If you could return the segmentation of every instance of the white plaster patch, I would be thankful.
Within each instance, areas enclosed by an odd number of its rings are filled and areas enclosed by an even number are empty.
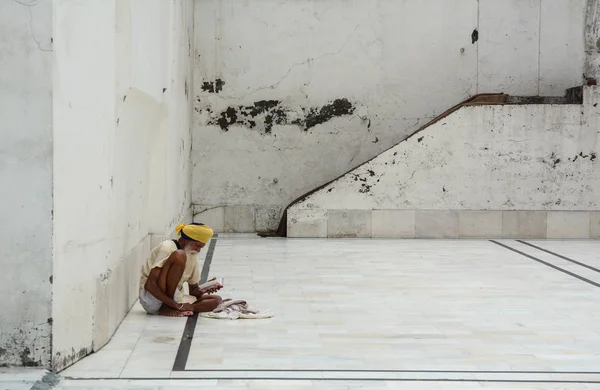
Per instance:
[[[191,136],[190,132],[192,71],[191,42],[193,26],[193,0],[162,1],[158,0],[133,0],[129,1],[101,0],[74,2],[59,0],[54,3],[55,76],[54,81],[54,174],[54,217],[53,368],[59,370],[103,345],[119,323],[137,295],[140,262],[147,256],[150,233],[153,237],[170,236],[177,223],[191,220],[190,160]]]
[[[581,105],[515,105],[466,107],[383,153],[374,159],[304,199],[297,207],[308,207],[330,209],[400,209],[443,210],[593,210],[600,206],[597,194],[600,189],[600,170],[596,169],[599,145],[589,143],[585,132],[593,131],[582,127]]]

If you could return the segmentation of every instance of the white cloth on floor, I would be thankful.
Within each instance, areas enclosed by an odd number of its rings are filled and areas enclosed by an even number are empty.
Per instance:
[[[211,312],[200,313],[200,316],[208,318],[223,319],[228,319],[232,320],[239,319],[261,319],[273,317],[273,314],[268,310],[258,310],[251,307],[248,304],[245,300],[234,300],[229,298],[224,300]]]

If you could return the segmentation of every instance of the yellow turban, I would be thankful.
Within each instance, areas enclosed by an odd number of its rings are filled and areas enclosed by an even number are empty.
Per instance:
[[[176,227],[176,232],[181,235],[182,238],[204,243],[205,244],[210,240],[214,233],[214,231],[208,226],[203,224],[193,223],[189,225],[181,224]]]

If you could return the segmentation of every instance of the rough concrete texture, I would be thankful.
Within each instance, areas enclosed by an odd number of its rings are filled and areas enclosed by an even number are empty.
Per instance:
[[[3,298],[0,311],[0,366],[11,365],[48,367],[51,355],[52,249],[52,45],[52,0],[41,0],[28,5],[24,2],[10,1],[0,1],[0,72],[0,116],[2,123],[0,127],[0,187],[3,191],[0,206],[0,266],[4,272],[0,289],[0,294]]]
[[[415,229],[417,236],[454,237],[471,235],[460,230],[474,232],[484,219],[496,223],[487,234],[496,236],[520,234],[549,237],[589,237],[591,231],[590,212],[600,208],[600,184],[598,123],[600,96],[598,87],[584,89],[585,100],[583,105],[506,105],[465,107],[413,136],[298,202],[289,209],[292,216],[303,210],[326,210],[329,215],[335,210],[417,210]],[[482,214],[460,215],[457,211],[486,211],[498,212],[555,211],[568,212],[587,211],[583,214],[543,214],[538,226],[522,227],[522,222],[534,220],[516,213],[503,216],[501,225],[499,215]],[[294,227],[294,218],[288,217],[288,228]],[[573,229],[576,224],[582,228]]]
[[[228,0],[197,2],[195,10],[196,31],[194,89],[193,170],[193,203],[202,207],[251,206],[258,217],[258,207],[284,207],[298,197],[359,165],[399,142],[430,119],[467,97],[480,92],[502,92],[518,95],[563,95],[566,88],[581,84],[585,54],[583,36],[586,0],[549,1],[545,0],[429,0],[426,7],[421,0],[395,1],[347,1],[321,2],[281,1],[275,8],[270,0],[260,0],[250,3]],[[273,219],[267,227],[273,230],[278,224]],[[255,230],[263,229],[257,217]]]
[[[600,0],[587,0],[585,31],[585,58],[584,77],[591,79],[600,80]]]
[[[105,344],[137,297],[140,263],[149,252],[150,235],[167,235],[190,211],[190,136],[192,67],[190,54],[193,25],[193,0],[164,1],[160,0],[96,0],[76,1],[56,0],[54,4],[55,79],[54,88],[55,131],[54,136],[54,242],[53,369],[60,370]]]

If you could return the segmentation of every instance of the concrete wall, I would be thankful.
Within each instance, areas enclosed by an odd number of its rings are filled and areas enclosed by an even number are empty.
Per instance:
[[[600,0],[587,0],[585,35],[585,49],[586,57],[584,71],[584,77],[592,79],[600,80],[600,4]]]
[[[288,237],[433,237],[437,238],[480,237],[600,238],[600,185],[598,119],[600,115],[600,88],[585,88],[584,105],[519,105],[476,106],[465,107],[411,137],[309,196],[290,208],[288,215]]]
[[[566,88],[581,84],[585,60],[584,39],[586,0],[429,0],[426,7],[420,0],[398,1],[386,0],[372,1],[344,0],[275,2],[271,0],[243,1],[196,0],[195,17],[196,25],[193,152],[193,198],[197,219],[212,224],[217,230],[234,231],[266,230],[276,227],[283,207],[299,196],[357,166],[399,142],[421,125],[463,99],[479,92],[503,92],[519,95],[563,95]]]
[[[190,184],[189,165],[191,104],[189,87],[191,78],[192,1],[132,0],[90,0],[70,1],[58,0],[54,2],[55,44],[54,105],[55,122],[54,141],[54,176],[55,220],[54,243],[53,365],[55,369],[61,369],[105,344],[137,297],[140,265],[147,255],[151,244],[151,234],[166,235],[190,210]]]
[[[51,339],[52,261],[52,11],[52,1],[42,0],[30,6],[14,1],[0,1],[0,140],[0,187],[2,191],[0,210],[0,263],[4,276],[0,285],[0,294],[3,298],[0,311],[0,365],[48,365],[50,360]]]

